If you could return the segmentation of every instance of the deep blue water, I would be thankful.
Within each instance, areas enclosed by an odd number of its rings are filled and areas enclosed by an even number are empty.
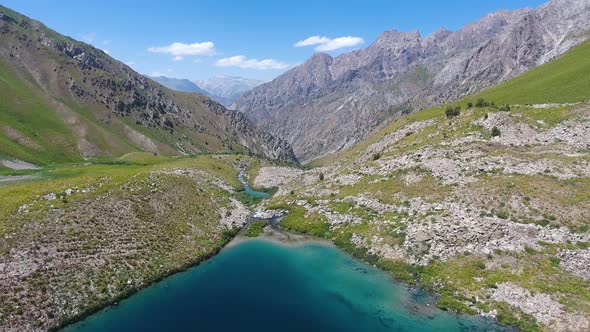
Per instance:
[[[140,292],[115,306],[100,312],[75,325],[68,327],[67,331],[323,331],[505,331],[501,326],[477,317],[455,315],[435,309],[432,298],[423,292],[412,290],[392,280],[388,274],[354,260],[331,245],[312,243],[296,246],[287,246],[255,238],[227,248],[211,260],[185,272],[177,274]]]

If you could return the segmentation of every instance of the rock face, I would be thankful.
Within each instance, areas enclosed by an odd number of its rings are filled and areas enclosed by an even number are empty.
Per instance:
[[[9,100],[3,100],[1,104],[9,109],[7,129],[13,129],[10,108],[15,108],[22,104],[20,95],[25,95],[27,100],[35,98],[42,106],[35,105],[34,109],[43,109],[45,113],[34,115],[56,119],[56,126],[64,127],[63,137],[52,136],[39,139],[46,129],[43,123],[25,123],[25,127],[29,127],[40,134],[20,135],[47,148],[59,148],[72,154],[87,157],[117,155],[138,150],[170,154],[190,154],[198,152],[213,152],[229,150],[249,151],[266,157],[295,161],[294,154],[286,142],[258,129],[253,123],[241,114],[227,109],[199,93],[184,93],[170,90],[142,75],[98,49],[86,44],[61,35],[39,23],[0,5],[0,61],[2,76],[13,77],[19,83],[10,85],[0,82],[2,89],[10,89]],[[13,139],[25,149],[35,149],[21,137],[22,144]],[[34,112],[31,107],[27,107],[27,112]],[[45,146],[48,140],[54,142]],[[20,119],[17,113],[14,118]]]
[[[436,104],[447,102],[502,82],[562,54],[572,46],[588,38],[587,32],[590,28],[590,2],[586,0],[554,0],[535,9],[524,9],[492,13],[454,33],[443,28],[423,38],[418,32],[386,31],[368,48],[343,54],[335,58],[325,54],[315,54],[304,63],[273,80],[242,95],[232,107],[242,111],[273,134],[283,138],[291,143],[296,154],[304,162],[353,145],[382,124],[402,112],[407,112]]]

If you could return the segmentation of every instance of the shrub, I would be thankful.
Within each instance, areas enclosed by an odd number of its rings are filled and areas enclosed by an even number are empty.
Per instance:
[[[467,107],[468,109],[473,107],[473,103],[472,102],[468,102],[467,105]]]
[[[503,105],[499,107],[499,111],[510,112],[511,110],[510,106],[507,104],[505,105]]]
[[[380,159],[381,156],[380,153],[375,153],[373,156],[373,160],[377,160]]]
[[[500,129],[498,129],[495,125],[492,129],[491,133],[492,137],[496,137],[501,135],[501,133]]]
[[[322,171],[319,175],[319,180],[322,181],[324,180],[324,174]]]
[[[485,100],[482,98],[478,98],[475,105],[477,107],[484,107]]]
[[[458,116],[460,113],[460,106],[455,107],[449,106],[448,106],[445,111],[445,114],[447,118],[452,118]]]
[[[502,211],[500,211],[496,213],[496,216],[502,219],[508,219],[509,217],[509,212],[504,210]]]

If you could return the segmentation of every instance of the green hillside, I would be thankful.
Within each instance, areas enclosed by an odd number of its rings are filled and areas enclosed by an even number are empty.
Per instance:
[[[564,55],[529,71],[509,81],[486,90],[475,96],[494,101],[498,104],[529,104],[552,103],[566,103],[590,100],[590,40],[574,47]]]

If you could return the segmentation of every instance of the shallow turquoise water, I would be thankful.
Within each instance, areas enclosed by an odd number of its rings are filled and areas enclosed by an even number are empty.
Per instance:
[[[244,178],[244,170],[242,170],[239,175],[239,179],[243,186],[245,193],[254,197],[263,198],[271,197],[270,196],[270,194],[265,192],[256,191],[251,188],[248,184],[248,183]]]
[[[333,246],[315,243],[291,247],[260,239],[253,239],[225,249],[210,261],[167,279],[110,308],[98,313],[75,325],[68,327],[67,331],[352,331],[506,331],[501,327],[478,317],[459,316],[435,309],[432,298],[422,292],[410,289],[392,280],[388,274],[354,260]]]

